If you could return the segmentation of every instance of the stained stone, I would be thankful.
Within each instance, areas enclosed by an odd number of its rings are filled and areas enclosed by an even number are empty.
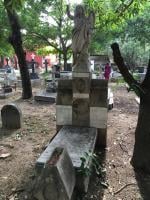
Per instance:
[[[86,126],[88,127],[90,123],[90,114],[89,99],[83,99],[79,98],[81,99],[77,98],[79,99],[75,99],[73,100],[72,109],[72,124],[78,126]]]
[[[90,89],[90,83],[89,78],[74,78],[73,81],[73,93],[88,93],[89,95]]]
[[[72,97],[73,99],[72,94],[72,90],[70,89],[60,89],[62,90],[58,90],[57,94],[56,103],[58,105],[72,105]]]
[[[96,128],[78,127],[68,126],[64,126],[57,134],[53,140],[51,142],[46,149],[41,155],[37,161],[37,163],[36,164],[39,169],[43,168],[45,164],[48,160],[51,155],[53,150],[58,146],[61,147],[66,147],[66,148],[73,163],[73,166],[76,168],[80,167],[81,163],[80,157],[83,157],[85,152],[87,152],[90,150],[92,151],[94,149],[96,140],[97,134]]]

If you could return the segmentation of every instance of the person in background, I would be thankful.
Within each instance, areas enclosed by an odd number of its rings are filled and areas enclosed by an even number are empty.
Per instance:
[[[108,62],[105,66],[104,74],[105,80],[109,80],[111,71],[111,68]]]

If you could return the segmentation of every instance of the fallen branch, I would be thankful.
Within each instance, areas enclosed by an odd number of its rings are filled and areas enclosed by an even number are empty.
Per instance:
[[[129,183],[123,186],[118,190],[115,192],[114,191],[114,195],[116,195],[122,191],[124,189],[129,186],[136,185],[136,183]]]

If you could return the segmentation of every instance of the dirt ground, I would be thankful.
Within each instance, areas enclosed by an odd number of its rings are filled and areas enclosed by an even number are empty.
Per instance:
[[[9,102],[14,102],[21,108],[23,115],[23,125],[21,129],[13,131],[7,131],[0,128],[0,153],[9,156],[5,158],[0,158],[0,200],[13,200],[20,199],[18,200],[28,199],[27,187],[29,187],[28,183],[33,181],[34,173],[35,163],[40,154],[43,150],[48,142],[55,133],[56,132],[55,125],[56,122],[55,117],[55,105],[37,103],[32,100],[20,100],[21,92],[18,90],[15,95],[4,100],[0,100],[0,110],[3,105]],[[134,133],[137,121],[138,107],[137,103],[135,101],[133,92],[128,93],[124,86],[113,85],[112,87],[114,95],[114,109],[108,112],[108,123],[107,148],[101,151],[101,163],[103,170],[100,177],[92,175],[88,193],[82,199],[103,200],[138,200],[142,199],[134,171],[130,163],[130,158],[131,160],[134,144]]]

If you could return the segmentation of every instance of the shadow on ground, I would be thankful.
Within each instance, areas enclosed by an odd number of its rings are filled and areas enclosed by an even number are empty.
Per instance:
[[[149,175],[143,172],[138,170],[138,172],[136,169],[135,174],[135,175],[139,189],[140,192],[143,199],[144,200],[150,200],[150,173]]]

